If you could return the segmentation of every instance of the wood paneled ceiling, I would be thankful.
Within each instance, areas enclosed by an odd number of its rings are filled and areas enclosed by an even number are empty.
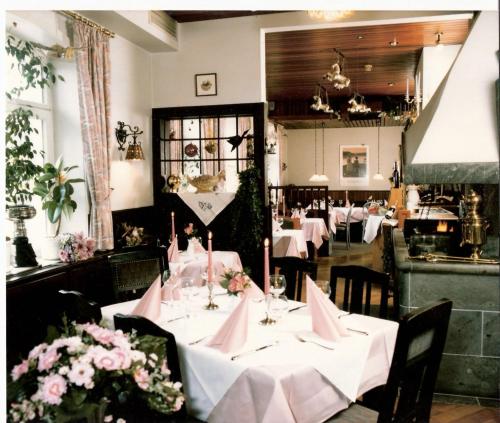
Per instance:
[[[441,44],[463,44],[472,23],[469,19],[458,20],[350,27],[267,33],[265,38],[266,52],[266,77],[267,101],[284,101],[311,102],[318,82],[327,87],[330,98],[351,96],[355,90],[365,96],[403,96],[406,91],[406,80],[409,79],[410,94],[413,94],[413,78],[423,46],[436,46],[436,33],[441,32]],[[330,69],[337,56],[334,52],[334,48],[342,52],[345,57],[343,73],[351,79],[350,87],[337,91],[331,83],[321,78]],[[373,68],[372,72],[365,72],[364,64],[371,64]],[[398,46],[391,47],[389,43],[395,39]]]
[[[274,13],[281,13],[285,11],[247,11],[243,10],[221,11],[185,10],[178,10],[176,11],[164,11],[169,15],[178,22],[181,23],[210,20],[240,17],[247,16],[267,14]]]

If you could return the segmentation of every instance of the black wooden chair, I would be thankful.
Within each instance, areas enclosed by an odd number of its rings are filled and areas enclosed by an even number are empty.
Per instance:
[[[273,257],[271,260],[270,270],[271,274],[274,274],[277,267],[280,269],[278,274],[285,275],[286,283],[285,295],[290,299],[301,301],[303,274],[308,274],[314,280],[316,279],[317,275],[318,264],[314,262],[296,257]]]
[[[163,270],[168,266],[166,249],[162,247],[144,247],[141,248],[110,255],[108,259],[111,269],[114,297],[115,302],[123,302],[141,297],[144,293],[159,275],[163,274]]]
[[[349,207],[348,213],[346,217],[346,221],[335,224],[336,232],[335,236],[336,238],[340,231],[345,233],[346,247],[348,251],[350,248],[350,241],[351,227],[350,229],[351,221],[351,217],[354,205],[354,204]]]
[[[330,298],[335,304],[339,277],[344,279],[344,293],[341,308],[347,312],[369,315],[375,315],[381,318],[387,318],[388,314],[388,302],[389,274],[376,271],[366,267],[354,265],[346,266],[332,266],[330,270],[330,277],[331,293]],[[373,305],[371,300],[372,288],[374,284],[380,286],[381,292],[380,305]]]
[[[82,323],[91,322],[98,323],[102,320],[101,308],[99,304],[87,299],[82,293],[75,291],[59,290],[57,294],[57,299],[59,318],[61,318],[63,313],[65,314],[69,322],[75,321],[77,323]]]
[[[415,422],[420,423],[429,422],[434,389],[445,343],[452,306],[452,301],[444,299],[427,306],[413,311],[400,319],[395,348],[387,383],[383,388],[377,411],[371,410],[358,404],[354,404],[332,418],[327,422],[400,423]]]
[[[165,338],[166,340],[166,352],[167,366],[171,372],[170,376],[170,380],[176,382],[182,380],[175,336],[171,333],[163,329],[148,319],[141,316],[118,314],[114,314],[114,325],[116,330],[120,329],[124,332],[130,333],[134,329],[139,336],[148,335]],[[146,422],[151,423],[168,422],[170,423],[179,422],[192,423],[200,421],[187,415],[185,405],[177,412],[171,415],[163,415],[153,411],[140,404],[130,404],[124,410],[127,423],[139,423]]]

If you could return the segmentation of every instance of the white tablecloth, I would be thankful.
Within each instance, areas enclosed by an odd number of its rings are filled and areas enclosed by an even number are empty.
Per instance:
[[[293,256],[302,258],[304,254],[305,259],[308,257],[306,241],[302,230],[283,230],[279,231],[273,232],[273,257]]]
[[[208,263],[208,254],[207,252],[190,255],[185,252],[181,252],[179,261],[169,263],[169,269],[171,273],[174,273],[181,268],[181,277],[192,277],[195,281],[199,281],[201,279],[201,275],[207,271]],[[214,251],[212,256],[213,262],[214,274],[216,277],[222,275],[224,267],[239,271],[243,270],[241,261],[237,252],[227,251]]]
[[[235,193],[226,192],[222,193],[212,192],[214,193],[197,193],[181,192],[177,194],[193,211],[205,225],[209,225],[215,217],[231,203],[235,196]]]
[[[348,406],[351,401],[368,390],[386,382],[392,358],[398,323],[360,315],[348,315],[342,320],[347,327],[366,331],[368,335],[355,333],[334,343],[334,350],[329,350],[312,343],[301,343],[294,335],[299,331],[311,331],[311,319],[307,308],[289,313],[276,325],[263,327],[257,323],[264,315],[264,304],[252,302],[250,306],[249,339],[241,350],[226,354],[203,345],[204,341],[190,346],[190,342],[215,333],[235,305],[227,296],[216,296],[214,301],[220,305],[219,311],[205,311],[201,306],[208,301],[201,295],[191,304],[192,318],[166,322],[178,316],[183,307],[173,307],[162,304],[162,316],[158,324],[176,336],[183,380],[189,414],[209,422],[270,423],[320,422]],[[138,300],[107,306],[102,309],[103,317],[109,321],[115,313],[130,313]],[[252,350],[271,343],[277,343],[272,347],[231,360],[231,356],[239,352]]]
[[[316,248],[319,249],[323,243],[323,239],[329,239],[329,233],[323,218],[306,218],[301,222],[304,235],[306,241],[312,241]]]
[[[348,207],[333,207],[330,211],[330,229],[335,235],[336,231],[336,224],[346,222],[347,216],[349,209]],[[351,222],[359,222],[363,221],[363,207],[353,207],[353,210],[351,214]]]

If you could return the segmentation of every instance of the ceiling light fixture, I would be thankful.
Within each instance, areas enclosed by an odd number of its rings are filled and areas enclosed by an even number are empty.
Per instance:
[[[308,10],[308,14],[312,19],[328,21],[333,21],[346,18],[353,14],[353,10]]]
[[[388,82],[387,85],[391,87],[393,87],[395,85],[394,82]]]
[[[436,47],[438,48],[442,48],[443,46],[444,45],[440,42],[442,41],[441,38],[443,34],[443,32],[437,32],[435,33],[436,39]]]
[[[364,66],[364,70],[367,72],[371,72],[373,69],[373,65],[369,64],[365,64]]]
[[[398,46],[399,42],[397,40],[395,36],[393,40],[389,42],[389,44],[391,47],[395,47]]]
[[[309,179],[310,182],[318,182],[319,176],[317,173],[317,134],[316,119],[314,122],[314,173]]]
[[[324,142],[324,138],[325,124],[323,120],[322,123],[322,174],[318,177],[317,181],[320,182],[328,182],[329,180],[325,173],[325,161]]]
[[[362,35],[357,35],[356,39],[357,38],[359,40],[364,39],[364,36]]]
[[[381,123],[380,118],[377,122],[377,147],[378,145],[377,152],[377,172],[373,177],[374,180],[384,180],[384,176],[380,173],[380,129]]]

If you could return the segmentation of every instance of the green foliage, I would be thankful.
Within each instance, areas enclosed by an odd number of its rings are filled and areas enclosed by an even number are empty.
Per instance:
[[[64,167],[61,156],[54,165],[50,163],[46,163],[43,168],[43,173],[35,179],[33,193],[42,198],[42,208],[47,211],[47,215],[50,222],[57,225],[56,232],[56,236],[59,234],[61,219],[63,213],[68,217],[77,209],[77,203],[71,197],[74,192],[73,184],[85,181],[80,178],[69,179],[67,176],[69,172],[78,166]]]
[[[254,265],[256,261],[259,248],[262,241],[264,218],[262,210],[263,206],[258,184],[261,177],[259,169],[252,167],[239,173],[239,187],[232,205],[233,209],[233,213],[231,225],[231,234],[234,244],[234,248],[239,254],[245,265]]]
[[[6,114],[6,200],[8,205],[23,204],[32,199],[32,182],[43,170],[41,166],[35,164],[34,161],[40,154],[43,158],[43,151],[38,151],[33,148],[33,143],[30,137],[38,132],[36,128],[32,128],[30,120],[36,117],[29,108],[19,107]],[[9,100],[20,96],[22,92],[30,88],[43,88],[48,87],[55,83],[58,79],[64,81],[62,76],[56,74],[53,65],[45,60],[45,53],[34,43],[18,39],[8,34],[5,48],[7,55],[14,57],[17,62],[17,67],[23,79],[23,86],[15,87],[5,94]]]

